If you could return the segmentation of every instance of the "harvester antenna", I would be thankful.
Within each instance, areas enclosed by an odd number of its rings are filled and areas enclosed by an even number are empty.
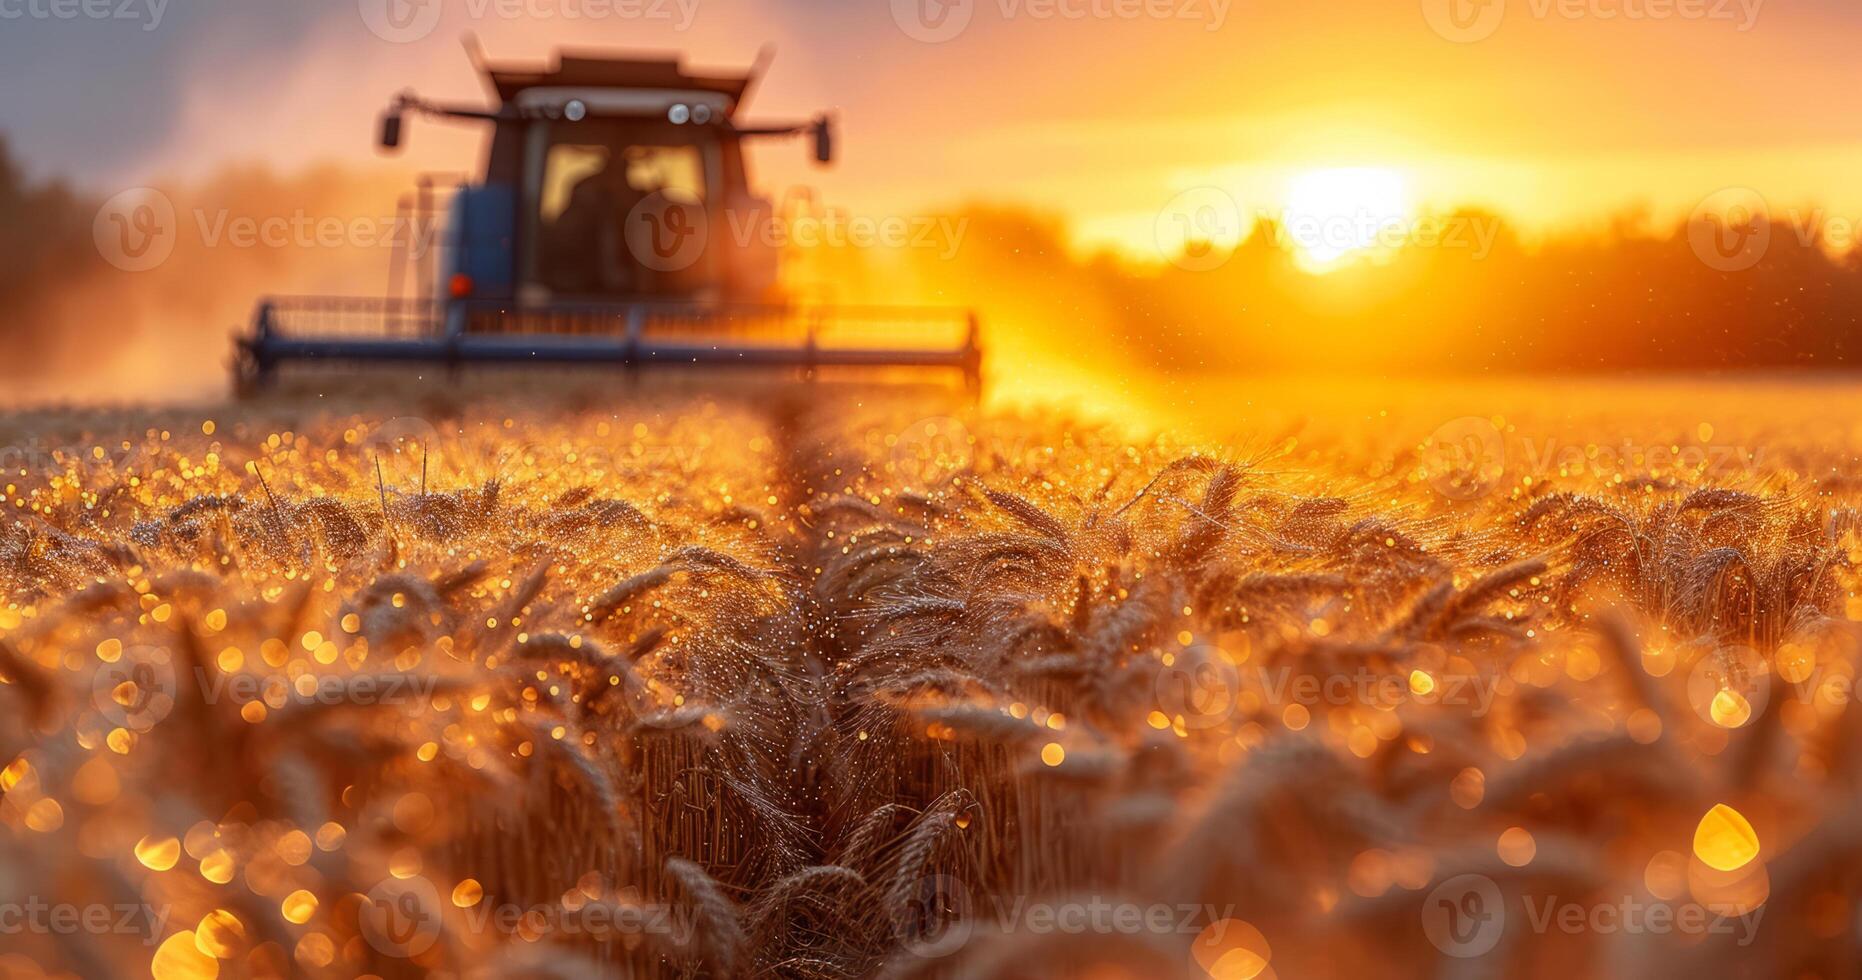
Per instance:
[[[462,33],[461,42],[470,63],[473,69],[487,89],[488,93],[495,96],[497,92],[486,69],[487,64],[485,50],[476,33],[471,31]]]
[[[774,43],[766,43],[759,48],[755,61],[747,73],[744,87],[737,100],[736,111],[741,112],[747,106],[774,58],[776,51]]]

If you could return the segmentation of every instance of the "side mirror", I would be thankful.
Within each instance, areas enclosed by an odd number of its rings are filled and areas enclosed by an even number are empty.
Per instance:
[[[390,150],[398,149],[400,143],[403,118],[399,110],[395,109],[384,114],[381,120],[380,133],[380,145],[383,149]]]
[[[824,115],[817,118],[813,125],[812,130],[815,144],[814,153],[817,162],[824,165],[832,163],[834,155],[832,121],[828,116]]]

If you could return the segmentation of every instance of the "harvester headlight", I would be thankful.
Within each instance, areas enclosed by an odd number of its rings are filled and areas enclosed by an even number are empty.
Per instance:
[[[701,125],[708,123],[711,117],[711,109],[705,105],[702,104],[693,106],[691,118],[693,123]]]
[[[668,118],[674,125],[682,125],[690,121],[692,114],[691,108],[685,104],[674,104],[669,111]]]
[[[564,117],[571,122],[583,120],[587,113],[586,105],[579,99],[572,99],[567,102],[564,108]]]

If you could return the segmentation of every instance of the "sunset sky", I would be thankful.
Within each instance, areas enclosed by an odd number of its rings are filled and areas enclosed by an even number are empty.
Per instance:
[[[1154,250],[1159,213],[1182,190],[1212,185],[1235,198],[1243,212],[1278,209],[1311,173],[1350,168],[1393,187],[1403,209],[1471,204],[1498,209],[1533,229],[1598,224],[1620,209],[1645,205],[1665,219],[1729,184],[1757,187],[1778,210],[1818,203],[1838,219],[1862,219],[1862,124],[1846,106],[1862,70],[1854,40],[1862,8],[1833,0],[1400,0],[1270,3],[1217,0],[973,0],[945,12],[969,21],[953,39],[929,43],[907,35],[917,5],[908,0],[441,0],[439,22],[416,41],[391,44],[370,31],[388,0],[111,0],[109,19],[61,19],[53,10],[73,0],[0,0],[0,125],[33,175],[64,177],[102,193],[158,179],[204,179],[230,165],[258,162],[291,171],[324,161],[370,165],[375,115],[393,93],[409,85],[434,98],[480,99],[458,39],[473,30],[496,59],[538,58],[559,44],[685,50],[694,66],[742,67],[766,40],[778,47],[775,65],[750,114],[791,118],[829,107],[840,111],[843,155],[834,172],[812,172],[799,145],[762,153],[760,182],[772,193],[803,180],[857,214],[892,215],[973,201],[1030,203],[1068,218],[1081,244],[1112,243],[1139,255]],[[416,122],[409,161],[438,169],[475,168],[477,131]],[[1450,40],[1460,23],[1478,39]]]

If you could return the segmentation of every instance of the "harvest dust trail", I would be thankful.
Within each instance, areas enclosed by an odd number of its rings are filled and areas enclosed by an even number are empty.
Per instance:
[[[775,443],[780,466],[775,494],[779,511],[794,515],[794,534],[781,555],[796,584],[805,637],[812,731],[798,732],[800,757],[804,764],[792,776],[801,797],[811,802],[812,810],[800,816],[824,847],[848,816],[834,814],[832,788],[823,784],[831,763],[820,754],[828,750],[834,738],[830,675],[849,651],[840,620],[815,589],[825,555],[842,546],[818,519],[818,509],[839,490],[835,480],[849,460],[842,458],[834,441],[819,439],[821,409],[802,396],[778,400],[768,411],[768,435]]]

